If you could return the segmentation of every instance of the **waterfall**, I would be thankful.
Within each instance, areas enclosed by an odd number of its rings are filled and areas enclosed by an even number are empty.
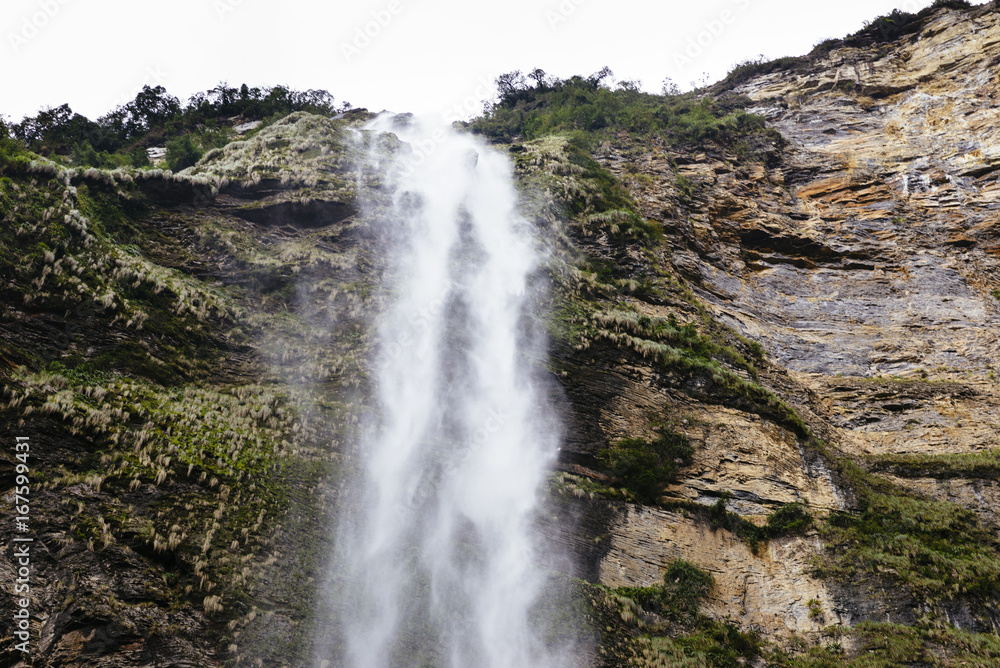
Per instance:
[[[541,668],[564,665],[565,655],[544,638],[545,623],[535,611],[546,582],[539,560],[545,551],[532,529],[547,471],[558,447],[558,426],[536,377],[545,354],[544,336],[533,311],[538,303],[537,275],[540,257],[531,224],[516,213],[517,195],[508,158],[474,138],[447,128],[431,130],[409,118],[383,116],[370,123],[358,144],[371,146],[364,162],[381,183],[362,197],[382,241],[388,306],[378,319],[379,346],[373,362],[377,419],[359,446],[360,473],[352,511],[343,522],[337,541],[346,573],[341,625],[347,665],[356,668],[400,666],[450,666],[456,668]],[[397,144],[382,133],[391,132],[401,141]]]

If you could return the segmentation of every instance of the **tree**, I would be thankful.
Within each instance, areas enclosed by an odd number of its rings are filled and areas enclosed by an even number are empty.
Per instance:
[[[334,96],[325,90],[310,89],[304,92],[297,93],[297,100],[303,110],[319,114],[332,114],[336,112],[335,101]]]
[[[114,137],[124,141],[141,133],[145,130],[139,123],[127,105],[121,105],[98,119],[97,124],[107,137]],[[90,138],[95,145],[102,145],[103,142],[96,138]]]
[[[178,171],[194,165],[201,158],[202,152],[195,145],[190,134],[185,134],[166,143],[166,159],[168,167],[174,171]]]
[[[208,91],[209,99],[213,101],[213,106],[217,107],[220,114],[225,115],[230,115],[234,112],[233,103],[239,98],[239,90],[233,87],[229,87],[226,82],[221,82],[218,86]]]
[[[72,161],[75,166],[81,167],[85,166],[100,167],[104,166],[101,157],[88,140],[75,143],[71,156]]]
[[[495,81],[501,99],[514,97],[518,91],[523,90],[525,86],[525,80],[523,74],[518,70],[498,75]]]
[[[178,98],[168,94],[164,86],[156,86],[155,88],[145,85],[132,103],[128,105],[135,120],[142,129],[146,130],[156,127],[162,127],[167,120],[180,112],[181,106]]]
[[[98,125],[85,117],[72,111],[67,103],[58,107],[42,110],[33,118],[25,117],[21,122],[10,127],[11,133],[25,145],[35,152],[45,154],[53,152],[65,155],[70,154],[81,139],[87,139],[93,145],[99,144],[95,140],[103,136]],[[102,142],[101,148],[116,148],[116,143],[110,140],[105,147]]]
[[[130,155],[131,162],[134,167],[139,168],[150,166],[150,162],[146,148],[139,146],[134,149]]]
[[[540,68],[536,68],[529,73],[528,78],[532,79],[536,84],[536,88],[540,89],[545,87],[545,79],[546,75],[545,71]]]
[[[599,87],[604,79],[613,77],[614,73],[608,66],[604,66],[601,70],[587,77],[587,82],[595,89]]]
[[[62,125],[68,123],[73,114],[68,104],[64,104],[58,107],[42,110],[34,118],[26,117],[19,123],[12,126],[13,135],[29,146],[43,141],[46,135],[51,133]]]

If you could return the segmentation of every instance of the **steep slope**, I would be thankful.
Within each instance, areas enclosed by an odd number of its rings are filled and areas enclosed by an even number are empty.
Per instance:
[[[619,438],[651,435],[650,427],[666,423],[694,443],[695,454],[655,509],[592,501],[574,542],[593,539],[590,576],[611,587],[655,585],[673,558],[682,557],[713,573],[717,584],[704,609],[787,646],[793,635],[887,657],[906,641],[915,645],[887,665],[918,661],[996,658],[996,482],[997,390],[992,365],[997,353],[996,94],[1000,23],[995,11],[940,8],[922,13],[907,36],[872,47],[841,46],[744,81],[733,91],[753,100],[747,111],[763,115],[786,141],[780,156],[752,164],[724,146],[680,147],[622,131],[595,150],[594,157],[623,183],[644,217],[662,224],[665,248],[654,247],[652,257],[616,274],[619,280],[654,281],[656,290],[607,290],[617,307],[631,311],[600,338],[613,344],[559,355],[570,371],[567,391],[580,453],[598,453]],[[673,278],[687,282],[712,317],[762,344],[770,362],[756,361],[760,383],[788,401],[809,426],[808,432],[766,410],[748,410],[723,382],[654,349],[648,318],[688,319],[716,338],[707,317],[665,285]],[[729,492],[728,510],[756,523],[781,503],[803,502],[821,522],[805,536],[773,539],[759,552],[711,516],[670,499],[709,503]],[[607,236],[594,241],[585,231],[576,241],[590,253],[614,256]],[[567,466],[591,480],[576,491],[594,495],[593,482],[607,483],[609,471]],[[941,623],[991,634],[982,638],[934,635]],[[893,642],[874,641],[866,620],[912,625],[878,627]],[[744,355],[753,353],[728,336]]]
[[[211,178],[147,171],[68,170],[8,147],[2,164],[3,366],[2,432],[6,444],[23,435],[29,438],[30,521],[27,534],[34,538],[31,580],[32,648],[23,665],[216,665],[239,658],[245,642],[268,664],[282,657],[305,663],[313,633],[316,580],[322,577],[340,445],[350,439],[358,416],[350,411],[365,382],[358,357],[364,346],[371,268],[360,227],[346,218],[344,175],[352,169],[342,141],[343,122],[294,113],[247,140],[203,160],[207,173],[235,150],[254,154],[246,173],[215,171]],[[4,449],[6,491],[14,490],[14,447]],[[6,619],[14,612],[15,599],[5,596],[0,603]],[[16,527],[4,522],[2,537],[9,545]],[[282,197],[296,191],[291,219]],[[17,642],[4,625],[5,653]],[[4,580],[16,572],[5,554]]]
[[[997,110],[1000,15],[947,1],[921,15],[820,48],[808,57],[745,67],[705,94],[667,97],[604,88],[598,75],[519,89],[473,126],[510,153],[522,191],[522,207],[552,251],[546,272],[552,356],[545,362],[566,432],[538,530],[557,536],[577,556],[563,601],[550,602],[567,633],[598,641],[593,665],[796,666],[995,665],[1000,659],[997,426],[1000,410],[993,365],[1000,312]],[[298,112],[208,155],[180,175],[150,170],[67,170],[6,143],[0,146],[1,433],[31,438],[31,533],[35,537],[32,632],[38,649],[26,666],[314,665],[312,646],[338,635],[318,594],[327,577],[331,516],[351,500],[338,497],[368,401],[372,315],[383,309],[377,234],[357,202],[357,188],[378,186],[377,173],[359,182],[349,136],[366,112],[333,120]],[[388,153],[408,149],[390,136],[368,137]],[[2,598],[0,615],[14,614],[14,600]],[[0,535],[9,544],[16,528],[4,523]],[[16,571],[5,554],[4,580]]]

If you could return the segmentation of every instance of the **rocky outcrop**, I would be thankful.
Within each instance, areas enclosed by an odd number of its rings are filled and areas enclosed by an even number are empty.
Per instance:
[[[340,444],[352,427],[345,396],[362,394],[358,361],[364,346],[363,302],[375,264],[357,246],[363,227],[341,208],[315,205],[315,219],[298,226],[270,218],[240,217],[240,207],[272,195],[247,189],[237,195],[226,194],[225,175],[67,171],[50,164],[25,174],[11,168],[2,175],[2,281],[0,433],[8,444],[17,436],[30,437],[30,534],[32,538],[31,655],[15,652],[9,623],[0,632],[5,659],[24,666],[213,666],[251,654],[270,664],[285,660],[305,663],[312,639],[316,587],[325,569]],[[2,452],[5,493],[13,490],[14,451]],[[333,164],[339,144],[327,147],[331,182],[344,175]],[[4,582],[15,572],[8,551],[0,561]],[[9,521],[0,528],[0,539],[9,546],[16,528]],[[15,600],[5,594],[0,610],[10,620]],[[327,121],[313,117],[300,120],[303,126]]]
[[[356,214],[356,166],[349,145],[361,137],[352,137],[348,120],[335,121],[297,111],[260,130],[250,138],[232,142],[224,147],[210,151],[193,167],[185,170],[184,174],[213,180],[219,184],[219,190],[228,197],[225,201],[237,216],[254,223],[312,228],[336,224]]]
[[[840,45],[740,82],[734,90],[784,138],[760,137],[749,155],[710,141],[688,146],[619,131],[587,153],[573,137],[553,136],[510,144],[525,206],[548,242],[552,354],[545,371],[566,432],[538,530],[560,541],[577,559],[576,574],[603,624],[594,662],[637,666],[641,634],[678,638],[692,629],[645,611],[601,618],[601,603],[659,583],[677,558],[695,564],[715,579],[701,612],[772,644],[776,665],[797,665],[784,654],[807,646],[845,663],[872,646],[868,634],[913,634],[909,663],[927,663],[984,645],[996,617],[1000,400],[994,374],[1000,318],[998,75],[1000,16],[994,10],[940,7],[922,14],[894,42]],[[366,407],[371,314],[381,309],[373,211],[359,212],[353,146],[367,142],[347,119],[294,114],[211,153],[182,174],[64,170],[43,160],[4,174],[0,340],[0,432],[38,434],[32,509],[39,546],[35,665],[310,664],[312,642],[337,635],[315,595],[328,572],[329,519],[343,503],[339,481],[354,464],[350,447]],[[653,499],[636,492],[616,449],[646,447],[666,434],[674,445]],[[773,518],[784,510],[808,521],[784,527]],[[863,621],[905,625],[857,627]]]
[[[1000,16],[994,12],[941,9],[923,16],[921,30],[876,52],[844,46],[797,68],[762,75],[736,88],[787,140],[779,163],[745,164],[724,150],[692,152],[664,145],[632,143],[626,135],[607,144],[594,156],[627,186],[646,217],[661,222],[670,251],[659,260],[688,281],[713,317],[763,345],[771,361],[792,383],[771,386],[788,398],[822,440],[903,489],[974,511],[987,526],[995,526],[997,417],[994,366],[998,351],[997,180],[998,151],[995,60],[1000,56]],[[665,496],[708,505],[730,492],[727,509],[759,524],[780,502],[805,501],[816,515],[858,511],[853,485],[831,469],[829,451],[818,457],[807,439],[763,414],[732,409],[732,400],[664,377],[648,361],[601,350],[579,354],[611,372],[568,375],[567,396],[582,407],[572,414],[574,427],[594,415],[598,430],[571,430],[593,443],[646,433],[653,422],[667,420],[690,439],[697,454]],[[714,573],[718,583],[709,605],[714,614],[759,627],[774,639],[796,633],[814,637],[867,619],[915,624],[914,602],[897,589],[888,604],[872,604],[869,593],[893,588],[877,577],[857,574],[865,586],[822,577],[817,565],[831,553],[822,532],[772,541],[760,555],[708,526],[703,516],[628,506],[611,514],[596,510],[604,551],[593,557],[590,575],[611,586],[656,584],[672,558],[684,557]],[[689,305],[661,291],[656,302],[643,295],[618,297],[640,312],[698,319]],[[948,618],[966,627],[981,628],[959,603]],[[566,467],[568,473],[587,476],[587,469]]]

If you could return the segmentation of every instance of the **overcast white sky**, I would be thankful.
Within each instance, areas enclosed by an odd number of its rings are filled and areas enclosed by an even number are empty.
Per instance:
[[[916,12],[933,0],[841,0],[837,2],[805,2],[801,0],[512,0],[480,4],[469,0],[359,0],[353,1],[251,0],[2,0],[0,19],[0,113],[15,121],[44,107],[65,103],[92,119],[133,98],[144,84],[161,84],[180,99],[221,82],[328,89],[338,101],[368,108],[440,113],[467,106],[470,115],[477,114],[493,80],[500,73],[539,67],[559,77],[593,73],[607,64],[619,79],[639,79],[646,90],[659,91],[664,77],[671,77],[684,88],[707,74],[709,82],[722,78],[734,63],[761,54],[770,57],[805,54],[817,41],[857,31],[865,20],[898,8]]]

